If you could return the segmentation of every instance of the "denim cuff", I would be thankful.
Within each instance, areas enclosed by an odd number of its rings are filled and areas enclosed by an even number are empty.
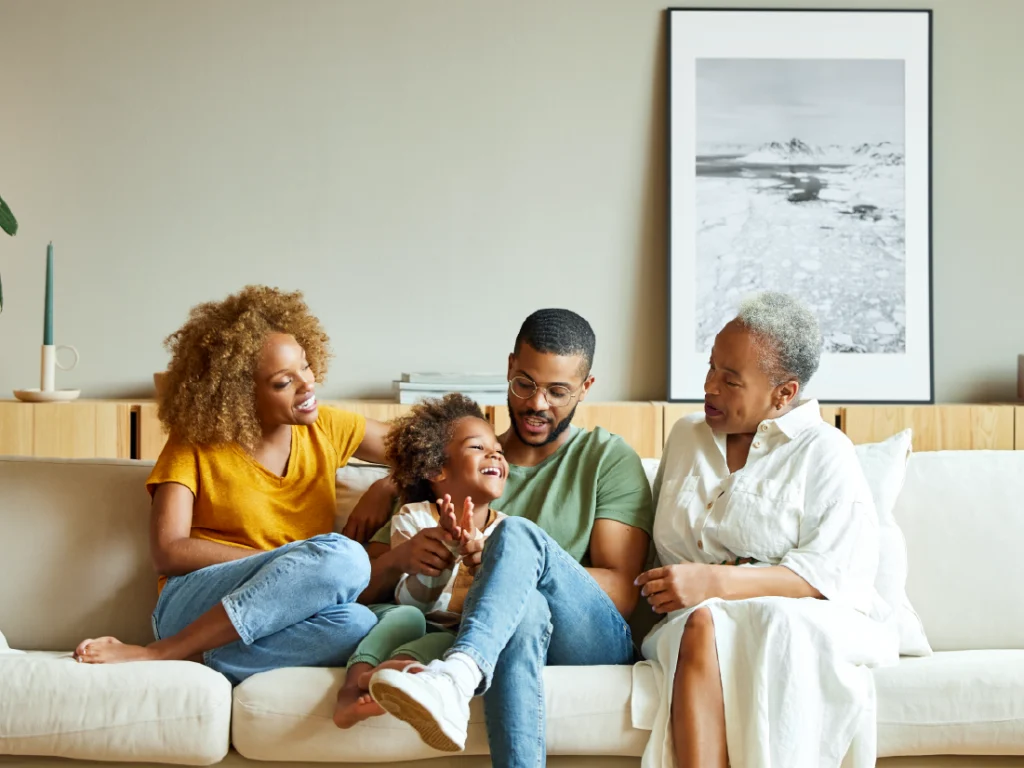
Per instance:
[[[473,695],[477,696],[483,695],[491,686],[494,668],[485,660],[481,656],[475,649],[469,646],[462,645],[457,642],[442,657],[446,660],[456,653],[461,653],[471,658],[478,667],[482,675],[482,681]]]
[[[252,645],[255,639],[245,626],[238,613],[238,608],[231,599],[231,595],[227,595],[220,601],[231,623],[237,632],[242,643],[247,646]]]

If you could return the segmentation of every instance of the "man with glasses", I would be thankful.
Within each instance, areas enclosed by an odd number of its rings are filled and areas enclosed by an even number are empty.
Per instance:
[[[444,657],[421,670],[380,669],[371,680],[370,693],[385,710],[412,725],[428,745],[450,752],[464,749],[471,696],[482,692],[493,766],[534,766],[546,764],[543,665],[600,665],[633,663],[633,648],[627,620],[639,596],[634,581],[644,567],[653,518],[650,488],[638,455],[619,437],[599,428],[589,432],[571,425],[573,414],[593,384],[594,333],[585,319],[566,309],[546,309],[534,313],[524,321],[508,363],[510,429],[499,438],[510,466],[505,492],[493,506],[509,515],[487,541],[464,544],[464,558],[477,575],[465,603],[458,639]],[[388,569],[379,562],[367,598],[387,599],[388,580],[378,576]]]

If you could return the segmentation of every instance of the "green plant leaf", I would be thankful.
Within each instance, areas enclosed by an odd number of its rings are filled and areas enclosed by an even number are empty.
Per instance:
[[[18,223],[12,211],[2,198],[0,198],[0,227],[12,237],[16,234],[18,227]]]
[[[2,279],[0,279],[0,313],[2,313],[3,307],[3,296]]]

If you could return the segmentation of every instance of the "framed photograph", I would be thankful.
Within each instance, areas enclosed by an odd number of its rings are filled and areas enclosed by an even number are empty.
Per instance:
[[[669,8],[669,400],[702,401],[709,354],[716,335],[748,296],[767,290],[787,292],[805,302],[818,317],[825,340],[821,364],[806,394],[828,403],[933,403],[931,264],[931,12],[926,10],[770,10]]]

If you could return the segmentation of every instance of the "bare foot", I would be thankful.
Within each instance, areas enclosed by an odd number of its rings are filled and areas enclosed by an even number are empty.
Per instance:
[[[112,637],[103,637],[95,639],[88,639],[79,644],[74,653],[74,657],[78,662],[93,664],[104,664],[137,661],[158,660],[162,658],[159,653],[148,647],[144,646],[127,645]]]
[[[385,714],[385,710],[371,698],[366,690],[361,690],[354,686],[345,685],[340,691],[333,717],[335,725],[342,729],[348,729],[369,718]]]
[[[409,672],[417,672],[423,668],[411,659],[393,659],[385,662],[374,668],[367,664],[355,665],[362,667],[365,671],[354,670],[356,674],[347,676],[345,683],[339,692],[333,719],[338,728],[347,729],[369,718],[384,715],[385,711],[368,693],[370,677],[379,669],[403,669],[412,664],[413,668]]]

